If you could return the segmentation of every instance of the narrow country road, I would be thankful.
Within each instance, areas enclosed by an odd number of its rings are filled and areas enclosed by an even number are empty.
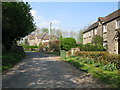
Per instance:
[[[12,69],[4,75],[3,76],[2,84],[3,88],[104,88],[106,87],[105,84],[102,83],[94,79],[89,75],[87,75],[87,73],[77,70],[74,66],[71,65],[66,62],[60,60],[59,56],[49,55],[50,54],[45,54],[38,52],[26,52],[26,56],[24,60],[23,60]]]

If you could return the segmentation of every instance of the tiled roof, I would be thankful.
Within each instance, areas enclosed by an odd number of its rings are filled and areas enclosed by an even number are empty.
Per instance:
[[[97,27],[98,25],[99,20],[101,22],[103,22],[103,24],[107,23],[119,17],[120,17],[120,9],[117,10],[110,14],[104,17],[99,17],[97,22],[94,23],[86,29],[83,33],[84,33],[93,29]]]
[[[91,30],[92,29],[96,28],[98,26],[98,22],[96,22],[94,23],[87,28],[83,33],[84,33]]]
[[[104,17],[103,22],[106,23],[119,17],[120,17],[120,9],[119,9],[114,12]]]

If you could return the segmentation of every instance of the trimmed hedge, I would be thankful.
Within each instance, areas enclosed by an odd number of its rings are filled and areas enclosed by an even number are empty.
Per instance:
[[[106,64],[111,63],[116,65],[119,70],[120,68],[120,62],[117,60],[120,60],[120,55],[115,54],[111,54],[105,51],[98,52],[92,51],[77,51],[75,54],[75,56],[79,56],[84,58],[88,57],[86,58],[90,58],[94,60],[94,62],[100,62],[106,65]]]
[[[22,46],[25,48],[38,48],[38,46],[30,45],[32,46]]]
[[[105,51],[105,49],[102,45],[98,44],[78,44],[77,47],[80,48],[81,51]]]

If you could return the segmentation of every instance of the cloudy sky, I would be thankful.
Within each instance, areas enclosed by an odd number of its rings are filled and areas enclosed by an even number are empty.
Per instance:
[[[109,14],[118,9],[118,3],[116,2],[29,2],[32,8],[31,12],[34,17],[36,24],[39,28],[45,27],[49,28],[49,25],[51,21],[52,23],[53,28],[58,28],[63,30],[72,31],[78,31],[83,28],[90,23],[96,21],[97,19],[97,17],[103,17]]]

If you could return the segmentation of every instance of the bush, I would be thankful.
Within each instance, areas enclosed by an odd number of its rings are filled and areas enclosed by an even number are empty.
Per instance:
[[[119,77],[117,73],[106,72],[99,70],[98,71],[94,71],[93,74],[93,76],[97,78],[102,81],[103,81],[108,84],[110,84],[114,87],[118,87],[120,84],[120,75]]]
[[[81,51],[105,51],[105,49],[102,45],[96,44],[95,45],[91,44],[78,44],[77,47],[79,47]]]
[[[36,46],[32,45],[30,46],[22,46],[25,48],[38,48],[38,46],[34,45]]]
[[[94,64],[95,67],[99,67],[103,65],[101,62],[98,62]]]
[[[108,64],[103,66],[103,70],[112,71],[117,70],[116,65],[114,64]]]
[[[2,54],[2,69],[5,70],[6,70],[12,67],[18,62],[22,59],[23,59],[23,58],[25,55],[25,53],[23,49],[21,48],[23,47],[20,47],[16,46],[18,47],[13,47],[10,51],[4,52]]]
[[[95,35],[92,39],[92,43],[96,44],[103,45],[103,37],[99,35]]]
[[[50,47],[49,46],[50,51],[57,52],[61,51],[60,50],[60,41],[56,40],[54,41],[52,41],[49,43]]]
[[[89,61],[93,61],[90,59],[80,58],[73,56],[75,57],[67,58],[69,57],[65,58],[64,62],[65,61],[67,61],[67,62],[72,64],[73,65],[77,68],[81,70],[89,73],[94,77],[110,85],[108,86],[111,87],[118,87],[119,84],[120,86],[120,77],[117,71],[119,70],[114,69],[114,68],[116,67],[112,64],[108,64],[107,66],[107,70],[108,69],[111,69],[110,70],[107,71],[101,68],[103,67],[102,63],[98,62],[99,63],[94,63],[90,64]],[[112,69],[109,68],[113,68],[113,69]]]
[[[74,54],[77,56],[79,56],[83,58],[87,58],[86,57],[94,60],[94,62],[100,62],[105,65],[111,63],[116,65],[117,69],[120,69],[120,63],[117,61],[120,59],[120,55],[112,54],[107,53],[109,52],[103,51],[99,52],[91,51],[78,51]]]
[[[76,46],[76,40],[73,38],[69,37],[67,38],[63,38],[61,41],[61,49],[64,50],[68,51],[69,50],[72,48],[75,48]]]

